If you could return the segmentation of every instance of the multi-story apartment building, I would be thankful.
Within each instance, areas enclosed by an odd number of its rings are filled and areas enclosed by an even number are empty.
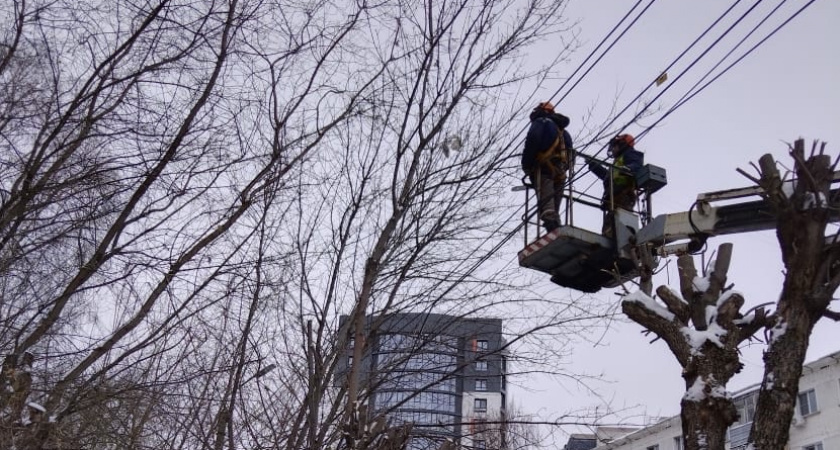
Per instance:
[[[840,449],[840,351],[803,365],[803,372],[799,387],[800,391],[795,414],[791,424],[789,444],[787,448],[791,450],[833,450]],[[684,450],[680,416],[674,416],[661,421],[651,426],[640,429],[608,442],[600,441],[595,450]],[[759,385],[754,385],[733,394],[733,398],[740,417],[737,423],[733,424],[728,431],[727,450],[744,450],[747,446],[747,440],[754,415]]]
[[[418,313],[406,313],[367,318],[368,338],[362,369],[362,385],[371,412],[376,415],[385,415],[391,424],[413,423],[409,449],[437,449],[443,440],[449,440],[467,448],[480,449],[504,449],[504,430],[507,362],[501,319],[467,318],[445,315]],[[352,364],[351,355],[353,342],[347,350],[347,364]]]

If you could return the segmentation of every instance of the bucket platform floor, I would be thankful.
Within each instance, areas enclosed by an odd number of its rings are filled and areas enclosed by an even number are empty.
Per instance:
[[[611,239],[584,229],[568,226],[562,226],[542,236],[528,245],[518,253],[520,266],[536,270],[551,275],[551,281],[558,285],[590,293],[596,292],[603,288],[613,287],[639,276],[632,261],[618,256]]]

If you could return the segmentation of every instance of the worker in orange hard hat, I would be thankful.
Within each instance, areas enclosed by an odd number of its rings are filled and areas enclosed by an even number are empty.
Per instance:
[[[533,109],[529,116],[531,123],[525,139],[525,148],[522,155],[522,167],[537,193],[539,217],[548,233],[561,226],[559,213],[563,190],[566,183],[568,171],[571,166],[573,158],[573,144],[572,139],[566,128],[570,122],[569,118],[556,112],[551,102],[541,102]]]
[[[602,199],[602,208],[605,212],[602,231],[605,236],[614,237],[614,232],[613,228],[614,216],[613,212],[617,207],[630,211],[634,210],[637,200],[636,176],[644,165],[644,157],[643,153],[635,149],[635,138],[629,134],[620,134],[609,141],[608,150],[613,160],[612,169],[607,169],[594,159],[590,160],[588,166],[590,171],[602,180],[604,184],[604,193]]]

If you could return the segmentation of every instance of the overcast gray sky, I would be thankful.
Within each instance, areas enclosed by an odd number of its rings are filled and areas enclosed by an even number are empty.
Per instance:
[[[751,171],[749,164],[768,152],[789,165],[786,144],[801,136],[809,144],[816,139],[827,141],[831,155],[840,154],[840,88],[840,53],[837,49],[840,42],[840,1],[818,0],[752,54],[661,123],[636,146],[645,153],[647,162],[666,167],[670,184],[654,197],[655,214],[686,211],[699,193],[751,185],[735,168]],[[636,95],[734,1],[710,0],[700,1],[658,1],[557,109],[572,117],[571,131],[574,136],[591,108],[595,122],[607,116],[617,94],[621,106]],[[598,390],[616,406],[642,405],[649,416],[677,415],[684,390],[679,367],[663,342],[650,343],[637,324],[616,323],[597,347],[582,344],[576,348],[570,365],[594,373],[603,373],[608,382],[598,384]],[[710,250],[727,241],[735,244],[729,279],[745,297],[748,306],[777,300],[782,280],[780,256],[773,231],[709,239]],[[637,0],[572,0],[565,15],[577,21],[583,45],[568,64],[569,74]],[[544,419],[553,417],[563,409],[596,405],[599,401],[577,390],[576,386],[534,379],[527,384],[540,388],[536,393],[513,388],[512,397],[528,412],[539,412]],[[773,8],[782,1],[763,1],[708,57],[688,73],[660,102],[668,107]],[[809,353],[808,361],[840,349],[840,324],[824,321],[816,326]],[[761,381],[761,343],[744,349],[745,370],[729,384],[730,392]],[[787,2],[737,54],[741,54],[807,2]],[[741,1],[714,36],[757,2]],[[672,79],[714,39],[707,39],[668,75]],[[678,285],[674,260],[656,284]],[[606,302],[618,302],[611,289],[596,294]],[[545,289],[567,297],[568,291],[546,283]],[[574,224],[596,230],[601,224],[591,221]],[[643,127],[634,125],[626,130],[636,135]],[[591,174],[576,187],[584,187],[592,181]],[[600,196],[600,185],[594,185],[593,193]],[[659,92],[653,90],[644,98],[651,98]],[[654,121],[646,118],[644,126]]]

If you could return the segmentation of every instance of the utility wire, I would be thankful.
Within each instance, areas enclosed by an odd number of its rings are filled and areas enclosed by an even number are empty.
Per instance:
[[[630,9],[612,28],[584,60],[557,90],[551,95],[550,100],[560,93],[576,75],[633,13],[643,0],[638,0]],[[648,10],[656,0],[650,0],[647,4],[612,42],[604,51],[557,102],[563,101],[580,83],[637,22]],[[510,232],[469,270],[464,275],[460,281],[475,270],[488,259],[527,224],[527,216],[517,227]],[[520,205],[504,223],[508,223],[515,218],[524,207]],[[506,144],[508,151],[513,148],[514,144],[519,141],[519,134]],[[520,133],[524,132],[528,125],[524,125]],[[568,180],[566,186],[573,180]],[[489,236],[485,241],[489,240]]]
[[[631,8],[612,28],[589,54],[577,67],[572,74],[549,98],[550,101],[562,91],[565,87],[574,77],[598,51],[604,44],[619,28],[624,22],[633,12],[643,0],[638,0]],[[641,17],[646,13],[649,8],[656,0],[651,0],[648,4],[633,20],[628,26],[596,60],[592,65],[564,95],[558,102],[561,101],[578,85],[612,48]],[[512,149],[515,143],[519,141],[519,137],[517,134],[505,147],[506,151]],[[522,128],[519,134],[523,133],[529,125],[525,124]]]
[[[718,44],[764,0],[758,0],[732,24],[683,70],[678,74],[676,78],[663,89],[638,113],[626,124],[621,128],[622,130],[637,120],[650,106],[670,89],[678,81],[686,74]]]
[[[698,89],[689,95],[688,92],[673,106],[656,121],[645,129],[639,136],[644,137],[648,132],[656,126],[677,109],[689,101],[743,60],[775,34],[816,1],[817,0],[810,0],[781,24],[774,29],[761,40],[752,47],[718,74]],[[787,0],[785,0],[770,13],[771,16],[782,4],[786,3]],[[749,35],[736,45],[736,48],[742,44],[749,36]],[[769,18],[769,14],[765,19]]]
[[[612,28],[584,60],[548,100],[551,100],[562,91],[565,87],[607,41],[632,14],[643,0],[638,0],[631,8]],[[650,0],[647,4],[593,63],[557,102],[561,102],[566,98],[617,43],[638,21],[648,10],[656,0]],[[519,141],[519,134],[524,133],[528,126],[526,123],[517,135],[509,141],[505,148],[504,152],[511,152],[515,143]],[[567,187],[572,180],[569,180],[565,185]],[[515,153],[509,157],[516,157]]]
[[[739,17],[727,28],[698,56],[693,59],[677,76],[650,101],[628,122],[618,129],[619,133],[640,118],[649,107],[672,87],[718,44],[726,36],[752,12],[764,0],[757,0],[752,6]],[[738,0],[729,7],[685,49],[660,73],[666,73],[672,67],[722,20],[727,16],[740,1]],[[596,134],[595,138],[583,146],[583,149],[600,139],[599,135],[603,133],[625,112],[638,101],[645,92],[656,83],[655,79],[647,86],[617,114]],[[577,181],[589,171],[581,170],[571,182]],[[578,198],[594,186],[594,181],[580,192]],[[608,146],[604,145],[593,156],[585,158],[596,158]]]
[[[663,70],[659,72],[656,78],[652,81],[617,114],[604,126],[597,132],[595,138],[582,146],[581,150],[586,148],[604,137],[599,137],[623,114],[639,100],[646,91],[656,84],[656,81],[662,73],[666,73],[675,65],[702,39],[742,1],[737,0],[728,8],[708,27],[685,49]],[[627,124],[620,128],[619,132],[637,120],[640,115],[645,112],[652,101]],[[739,22],[763,0],[758,0],[735,24]],[[655,98],[659,98],[676,80],[674,80]],[[709,48],[703,54],[692,62],[689,69],[696,63],[698,59],[707,53]],[[604,146],[592,156],[596,157],[603,151],[606,146]]]
[[[645,7],[609,46],[593,63],[569,89],[556,103],[560,104],[591,71],[636,23],[647,11],[656,0],[651,0]],[[567,80],[564,84],[560,86],[551,97],[552,98],[560,93],[575,75],[598,50],[632,12],[643,0],[639,0],[631,9],[608,34],[598,45]]]
[[[768,40],[808,7],[817,0],[811,0],[798,10],[784,22],[778,26],[765,37],[751,48],[735,61],[728,66],[720,73],[706,83],[696,91],[687,96],[683,96],[678,103],[672,107],[655,123],[646,129],[640,136],[645,134],[657,124],[670,114],[690,100],[718,79]],[[470,269],[469,273],[471,273],[476,269],[503,245],[507,242],[527,224],[524,220],[509,233],[486,255],[482,258]],[[731,26],[702,54],[692,62],[690,66],[681,72],[676,81],[681,77],[699,61],[703,57],[748,14],[762,1],[759,0]],[[726,15],[733,8],[731,6],[699,37],[684,51],[680,55],[669,67],[669,68],[678,60]],[[735,48],[739,47],[742,43],[752,35],[758,27],[765,23],[767,19],[777,11],[781,5],[775,8],[746,36],[737,44]],[[514,218],[524,206],[520,206],[509,219],[510,220]],[[722,59],[724,60],[732,53],[731,51]],[[707,78],[708,72],[701,80]],[[661,94],[654,99],[654,101],[662,95]],[[585,144],[589,146],[592,142]],[[601,130],[602,133],[607,127]],[[637,96],[635,101],[641,96]],[[634,117],[634,121],[639,117]],[[645,90],[650,87],[649,85]],[[783,0],[783,3],[787,1]]]

